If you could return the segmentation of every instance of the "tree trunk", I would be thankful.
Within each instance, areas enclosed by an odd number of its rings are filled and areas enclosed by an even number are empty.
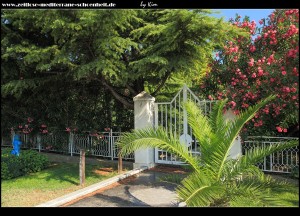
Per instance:
[[[79,166],[80,178],[80,186],[84,186],[85,184],[85,151],[86,150],[82,149],[80,151],[80,162]]]
[[[119,153],[118,158],[118,173],[121,174],[123,169],[122,162],[122,158]]]

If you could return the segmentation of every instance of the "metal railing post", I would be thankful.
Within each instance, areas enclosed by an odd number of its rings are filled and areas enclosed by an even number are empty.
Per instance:
[[[112,129],[110,129],[109,136],[109,141],[111,156],[111,160],[113,160],[115,155],[114,152],[115,154],[114,150],[114,146],[112,134]]]
[[[38,148],[39,152],[41,152],[41,136],[39,133],[37,136],[37,140]]]
[[[273,171],[273,154],[271,154],[270,157],[270,171]]]
[[[267,167],[266,161],[266,157],[264,157],[264,165],[263,170],[266,171]],[[263,146],[265,149],[265,142],[263,142]]]
[[[72,157],[73,155],[73,149],[74,141],[74,137],[73,133],[70,132],[69,137],[69,152],[71,155]]]

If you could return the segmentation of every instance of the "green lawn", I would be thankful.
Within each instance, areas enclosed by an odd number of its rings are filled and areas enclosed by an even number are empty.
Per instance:
[[[10,180],[1,180],[1,207],[16,206],[34,206],[82,188],[79,184],[79,169],[77,164],[60,163],[52,165],[51,167],[40,172],[31,174]],[[111,168],[104,168],[100,166],[90,165],[86,164],[86,182],[85,187],[118,174]]]

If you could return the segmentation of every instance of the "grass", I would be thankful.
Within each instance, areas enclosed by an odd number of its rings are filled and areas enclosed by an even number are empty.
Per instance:
[[[28,175],[13,179],[1,181],[1,207],[34,206],[53,199],[82,188],[79,184],[79,169],[78,164],[60,163],[58,164],[54,164],[49,168],[37,173],[33,173]],[[86,164],[86,178],[85,187],[111,177],[118,174],[111,168],[104,168],[103,166]]]

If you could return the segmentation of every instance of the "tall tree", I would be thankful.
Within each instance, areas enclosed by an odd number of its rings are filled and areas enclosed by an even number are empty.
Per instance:
[[[128,108],[133,108],[132,97],[146,89],[154,96],[158,95],[169,79],[176,76],[193,77],[205,68],[213,49],[240,32],[235,27],[218,19],[209,16],[209,10],[73,10],[4,10],[2,16],[2,69],[3,76],[7,78],[2,85],[2,94],[8,94],[19,95],[27,89],[33,89],[49,80],[59,77],[67,76],[74,81],[81,79],[87,82],[96,81],[99,86],[104,86],[110,94]]]

